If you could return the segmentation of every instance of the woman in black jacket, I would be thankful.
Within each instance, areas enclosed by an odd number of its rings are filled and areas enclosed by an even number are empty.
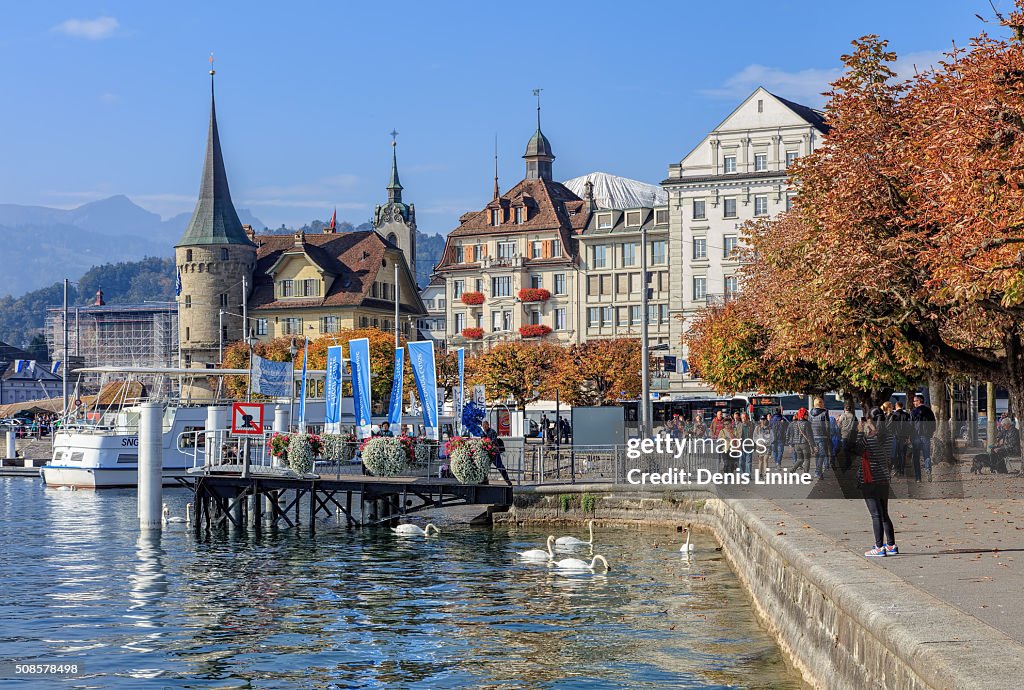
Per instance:
[[[881,427],[885,419],[884,413],[878,408],[872,410],[871,419],[865,419],[861,426],[858,447],[861,458],[857,476],[867,507],[872,519],[875,547],[865,553],[865,557],[884,557],[898,554],[893,525],[887,509],[889,490],[889,449],[891,441]]]

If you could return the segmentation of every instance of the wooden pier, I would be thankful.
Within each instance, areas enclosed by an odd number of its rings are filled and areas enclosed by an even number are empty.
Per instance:
[[[464,505],[478,505],[489,514],[488,506],[508,507],[512,504],[513,488],[504,484],[464,485],[455,480],[426,477],[373,477],[354,474],[337,476],[302,478],[260,474],[243,478],[239,473],[209,473],[189,476],[177,480],[195,493],[193,530],[197,536],[215,528],[228,526],[241,529],[250,524],[258,529],[264,525],[294,527],[304,522],[310,531],[315,531],[317,519],[339,517],[345,520],[349,528],[382,524],[395,524],[401,517],[430,509]]]

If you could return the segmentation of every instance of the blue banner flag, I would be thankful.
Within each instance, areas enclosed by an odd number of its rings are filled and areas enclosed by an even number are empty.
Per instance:
[[[304,433],[306,429],[305,422],[305,413],[307,389],[307,372],[308,354],[309,340],[307,336],[305,343],[303,353],[303,361],[300,392],[299,413],[299,431]]]
[[[15,373],[20,373],[26,370],[28,365],[28,360],[17,359],[14,361],[15,369]]]
[[[458,408],[456,411],[456,420],[461,430],[461,420],[465,402],[465,383],[464,379],[465,363],[465,348],[457,348],[458,375],[459,379],[458,390]]]
[[[50,368],[51,373],[56,375],[61,366],[62,362],[60,361],[55,361],[51,363],[51,370]]]
[[[370,358],[369,339],[348,340],[352,382],[354,412],[357,426],[357,437],[362,438],[369,437],[371,432],[371,398],[370,375]]]
[[[438,440],[438,408],[435,355],[432,341],[409,342],[407,348],[423,412],[424,425],[430,438]]]
[[[176,274],[175,291],[175,297],[180,296],[182,291],[182,282],[181,271],[179,267]]]
[[[401,348],[396,348],[395,353],[395,357],[393,379],[393,384],[390,397],[388,415],[388,421],[396,434],[402,422],[402,405],[404,365],[404,350]]]
[[[341,345],[328,347],[327,352],[325,390],[325,424],[324,429],[325,433],[336,434],[341,433],[341,417],[342,361],[343,359]]]
[[[292,363],[272,361],[254,354],[252,366],[252,392],[273,397],[287,397],[291,395],[291,381]]]

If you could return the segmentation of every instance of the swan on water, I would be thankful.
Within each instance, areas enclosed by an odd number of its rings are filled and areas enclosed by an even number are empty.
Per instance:
[[[182,523],[187,524],[191,524],[191,513],[192,503],[186,503],[186,517],[184,518],[177,516],[170,516],[170,510],[168,504],[164,503],[162,511],[163,522],[166,524],[178,524]]]
[[[583,560],[574,558],[569,558],[557,561],[551,560],[549,564],[561,570],[578,571],[594,570],[597,562],[600,561],[604,566],[606,572],[610,572],[610,567],[607,561],[603,555],[595,555],[589,563]]]
[[[690,541],[690,536],[691,532],[689,525],[683,529],[686,534],[686,542],[680,547],[679,551],[688,554],[694,551],[695,547]]]
[[[565,536],[557,538],[555,542],[555,546],[570,546],[593,545],[593,520],[588,520],[589,537],[590,535],[589,541],[584,541],[572,536]]]
[[[552,549],[552,545],[555,540],[554,535],[550,535],[547,539],[547,549],[533,549],[518,553],[522,560],[538,561],[548,561],[553,560],[554,556]]]
[[[424,529],[418,526],[410,523],[405,523],[391,529],[396,535],[402,535],[429,536],[430,530],[434,530],[434,535],[439,535],[440,531],[436,526],[429,522]]]

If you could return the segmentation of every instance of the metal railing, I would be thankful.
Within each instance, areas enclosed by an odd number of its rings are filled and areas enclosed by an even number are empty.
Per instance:
[[[676,469],[693,473],[700,468],[716,472],[721,471],[725,466],[722,458],[717,452],[686,452],[678,456],[667,453],[641,453],[636,459],[628,456],[629,447],[625,445],[565,446],[558,447],[547,444],[528,444],[516,452],[503,455],[504,464],[513,482],[517,484],[584,483],[627,483],[630,470],[653,473]],[[491,477],[496,476],[496,470],[492,469]]]

